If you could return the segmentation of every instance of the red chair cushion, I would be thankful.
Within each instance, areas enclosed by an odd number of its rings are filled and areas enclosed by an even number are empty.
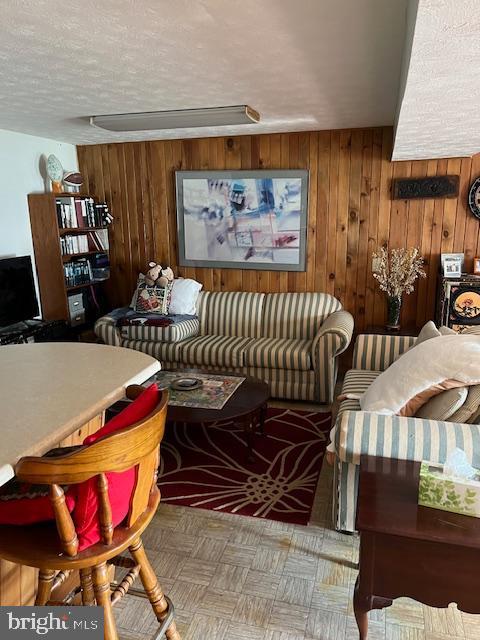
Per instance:
[[[19,482],[15,477],[0,488],[0,524],[15,525],[27,525],[54,519],[54,513],[48,496],[49,490],[47,485],[35,485]],[[70,453],[79,447],[59,447],[46,453],[44,457],[53,457]],[[67,487],[63,487],[66,494],[66,504],[69,511],[73,511],[75,504],[75,492]]]
[[[0,524],[27,525],[54,519],[54,514],[48,496],[48,488],[44,485],[32,485],[18,482],[15,478],[0,488]],[[69,488],[64,487],[67,507],[72,514],[79,540],[80,551],[98,542],[101,538],[97,514],[98,506],[96,477],[85,482],[74,485]],[[160,394],[156,384],[152,384],[136,399],[95,433],[85,438],[83,445],[92,444],[100,438],[127,427],[145,418],[152,412],[159,402]],[[112,521],[114,526],[120,524],[128,513],[132,493],[136,479],[136,469],[133,468],[120,473],[107,473],[108,489],[112,512]],[[77,447],[56,448],[44,455],[52,456],[59,455],[71,452]]]
[[[96,477],[75,486],[76,491],[75,506],[72,515],[75,525],[79,541],[79,552],[101,540],[98,517],[97,478]],[[92,444],[101,438],[122,429],[126,428],[148,416],[155,408],[159,401],[160,393],[156,384],[152,384],[136,399],[95,433],[86,437],[83,444],[88,445]],[[112,472],[106,474],[108,482],[108,490],[112,514],[112,521],[113,527],[119,525],[127,515],[130,507],[130,502],[136,479],[136,467],[119,473]]]

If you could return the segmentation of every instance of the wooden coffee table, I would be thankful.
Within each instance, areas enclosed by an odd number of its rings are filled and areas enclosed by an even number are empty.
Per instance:
[[[245,375],[245,379],[228,400],[222,409],[205,409],[168,405],[167,421],[189,424],[209,424],[221,421],[232,421],[234,425],[243,429],[246,440],[248,462],[254,462],[253,444],[256,428],[263,434],[267,405],[270,394],[268,385],[264,381]],[[201,373],[207,376],[209,372],[197,370],[184,370],[178,370],[178,376],[193,375]],[[212,372],[212,374],[226,376],[242,376],[236,373]]]
[[[354,596],[354,609],[361,640],[367,640],[368,624],[367,611],[388,607],[397,597],[409,597],[430,606],[444,608],[454,601],[461,611],[476,614],[480,613],[480,519],[420,506],[417,503],[420,463],[362,456],[360,468],[360,479],[356,526],[360,534],[360,556],[359,571]]]

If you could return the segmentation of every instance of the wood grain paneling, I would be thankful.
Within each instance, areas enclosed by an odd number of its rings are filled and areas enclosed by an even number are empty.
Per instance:
[[[111,230],[112,277],[109,290],[112,306],[129,303],[138,274],[150,259],[170,264],[176,273],[202,281],[206,290],[291,291],[324,291],[334,294],[355,316],[357,332],[369,325],[384,323],[385,301],[371,274],[371,252],[380,245],[388,243],[391,247],[419,246],[426,259],[428,277],[417,285],[415,293],[405,298],[402,322],[407,327],[420,326],[434,314],[436,278],[440,252],[465,251],[467,269],[471,271],[473,257],[480,252],[479,223],[468,211],[466,197],[470,182],[480,174],[480,154],[472,158],[391,163],[392,128],[347,130],[97,145],[78,147],[80,169],[86,180],[85,190],[107,200],[115,217]],[[307,263],[306,273],[291,273],[229,269],[178,268],[175,202],[175,170],[256,169],[306,169],[310,170]],[[460,196],[456,199],[392,201],[390,194],[392,178],[429,176],[442,174],[460,174]]]

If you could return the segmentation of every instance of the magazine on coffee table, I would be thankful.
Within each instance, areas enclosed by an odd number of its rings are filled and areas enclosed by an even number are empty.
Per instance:
[[[218,375],[206,373],[205,374],[199,373],[161,371],[155,375],[155,379],[160,389],[169,389],[169,405],[205,409],[222,409],[228,401],[245,379],[244,377]],[[197,389],[187,390],[179,390],[171,388],[171,383],[182,377],[190,377],[202,380],[203,385]]]

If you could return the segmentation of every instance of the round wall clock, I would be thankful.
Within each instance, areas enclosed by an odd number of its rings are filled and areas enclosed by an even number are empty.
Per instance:
[[[468,202],[469,207],[471,211],[476,218],[480,219],[480,176],[472,184],[469,191]]]

